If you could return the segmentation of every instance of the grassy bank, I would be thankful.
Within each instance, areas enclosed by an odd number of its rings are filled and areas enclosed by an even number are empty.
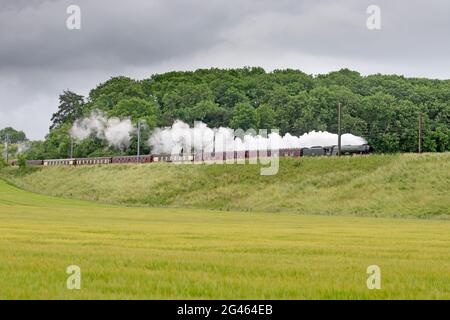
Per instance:
[[[284,212],[307,214],[375,216],[382,217],[419,217],[450,218],[450,153],[440,154],[430,154],[374,155],[362,157],[281,159],[279,174],[272,176],[261,176],[258,165],[184,165],[164,164],[138,165],[115,165],[45,168],[23,172],[13,168],[1,171],[0,176],[23,189],[50,195],[132,206],[175,207],[221,210]]]
[[[169,299],[369,299],[422,299],[450,298],[450,252],[448,248],[450,229],[450,221],[435,221],[381,218],[310,216],[306,215],[229,212],[206,212],[202,210],[159,208],[125,208],[75,200],[70,200],[39,195],[16,189],[0,180],[0,299]],[[368,290],[366,284],[366,268],[374,263],[381,268],[381,290]],[[66,269],[70,264],[81,267],[81,290],[68,290]]]

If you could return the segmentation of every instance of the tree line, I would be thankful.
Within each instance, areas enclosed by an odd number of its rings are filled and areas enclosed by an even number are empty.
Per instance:
[[[418,147],[418,119],[421,114],[423,118],[423,152],[442,152],[450,150],[450,80],[438,80],[378,74],[365,76],[347,69],[316,76],[306,74],[298,70],[276,70],[270,73],[259,67],[248,67],[237,69],[201,69],[193,71],[156,74],[145,80],[136,80],[125,77],[114,77],[92,89],[87,98],[67,90],[60,95],[60,104],[58,110],[52,117],[52,124],[45,140],[31,142],[27,157],[39,159],[68,157],[71,142],[68,132],[74,121],[96,109],[104,111],[110,117],[130,117],[133,122],[144,121],[147,129],[143,134],[148,135],[154,127],[171,125],[175,119],[179,119],[191,124],[195,121],[203,121],[211,127],[225,126],[246,129],[250,128],[279,129],[282,134],[289,133],[298,135],[315,130],[337,133],[337,104],[342,104],[342,131],[365,137],[375,152],[383,153],[402,152],[416,152]],[[74,151],[76,157],[107,155],[120,153],[98,139],[93,137],[76,144]],[[128,154],[134,154],[137,148],[135,136]],[[149,147],[142,144],[143,152],[150,152]]]
[[[17,130],[11,127],[7,127],[0,130],[0,168],[5,165],[6,158],[15,158],[25,149],[26,145],[25,145],[28,140],[25,133],[22,131]],[[8,148],[6,151],[6,147]]]

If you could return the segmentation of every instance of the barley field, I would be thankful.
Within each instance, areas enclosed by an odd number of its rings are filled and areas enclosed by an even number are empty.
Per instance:
[[[450,298],[450,221],[336,216],[317,216],[282,213],[240,212],[223,212],[193,209],[122,207],[91,202],[50,197],[20,190],[0,180],[0,299],[278,299],[425,299]],[[381,270],[381,290],[368,290],[366,283],[367,277],[366,270],[369,265],[378,265]],[[66,269],[71,264],[81,268],[81,290],[68,290]]]

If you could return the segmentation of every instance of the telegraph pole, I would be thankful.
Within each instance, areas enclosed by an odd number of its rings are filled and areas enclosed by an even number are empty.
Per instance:
[[[422,144],[423,126],[423,117],[422,113],[419,114],[418,125],[418,152],[419,154],[422,153]]]
[[[6,133],[5,136],[5,147],[6,151],[5,149],[6,155],[6,162],[8,165],[9,161],[9,145],[8,147],[9,139],[10,137],[8,133]]]
[[[338,156],[341,156],[341,104],[339,101],[338,106]]]
[[[141,126],[140,119],[137,124],[137,162],[140,163],[140,134]]]

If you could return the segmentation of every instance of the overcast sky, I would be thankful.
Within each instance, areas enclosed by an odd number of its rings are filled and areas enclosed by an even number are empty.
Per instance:
[[[268,71],[283,68],[295,68],[310,74],[324,73],[346,67],[367,74],[377,73],[400,74],[413,77],[450,78],[450,0],[413,1],[409,0],[344,0],[340,1],[314,0],[131,0],[123,1],[97,0],[0,0],[0,128],[11,126],[25,131],[29,138],[40,139],[47,133],[51,115],[57,108],[59,95],[65,88],[87,96],[90,89],[113,76],[124,75],[139,79],[148,77],[152,74],[175,70],[193,70],[198,68],[223,67],[261,66]],[[70,30],[66,28],[67,7],[74,4],[81,8],[81,30]],[[379,5],[381,12],[381,30],[369,30],[366,25],[368,5]]]

